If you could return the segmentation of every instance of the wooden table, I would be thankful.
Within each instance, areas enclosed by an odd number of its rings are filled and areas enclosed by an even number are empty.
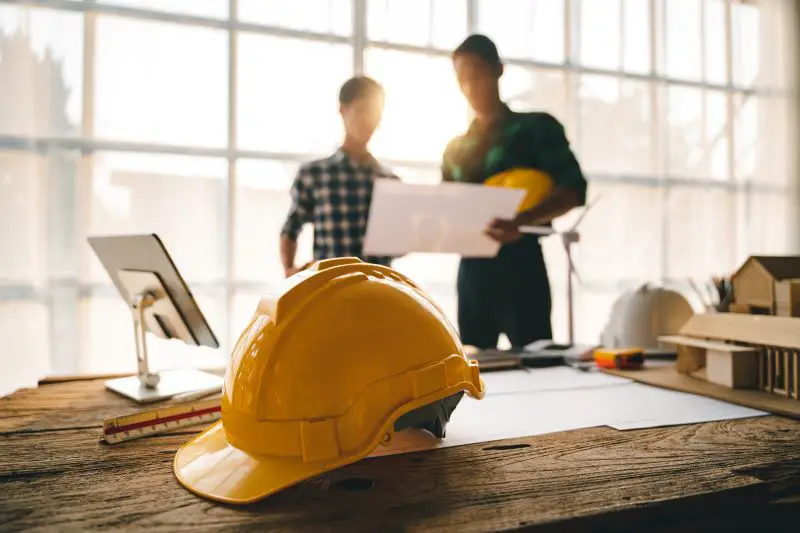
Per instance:
[[[797,531],[800,526],[800,421],[772,416],[743,420],[623,432],[604,427],[362,461],[297,486],[248,507],[219,505],[194,496],[180,486],[173,477],[172,462],[176,450],[195,430],[109,445],[99,442],[101,419],[132,410],[130,402],[104,390],[102,379],[41,385],[0,400],[0,531],[51,530],[143,529],[168,531],[251,528],[266,531],[502,531],[522,529],[536,531],[716,531],[756,531],[791,524],[780,531]]]

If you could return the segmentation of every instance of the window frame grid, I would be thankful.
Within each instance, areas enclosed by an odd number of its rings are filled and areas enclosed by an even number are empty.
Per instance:
[[[325,154],[294,154],[237,148],[237,88],[238,36],[243,32],[319,42],[350,44],[353,48],[353,73],[363,74],[365,51],[370,48],[410,52],[428,56],[449,56],[450,50],[369,39],[367,32],[367,0],[352,0],[352,35],[346,36],[244,22],[238,19],[238,0],[229,0],[228,18],[213,18],[126,6],[98,3],[94,0],[0,0],[0,4],[83,13],[83,81],[81,137],[29,137],[0,134],[0,150],[24,150],[44,156],[58,150],[69,150],[81,153],[78,184],[91,184],[93,155],[97,151],[109,151],[218,157],[226,159],[228,167],[222,250],[227,254],[224,269],[226,321],[218,335],[227,351],[232,325],[234,300],[238,292],[261,289],[263,285],[236,280],[234,274],[237,161],[241,159],[262,159],[299,162]],[[618,79],[648,82],[651,92],[654,175],[590,174],[588,180],[602,183],[632,184],[663,189],[664,206],[661,224],[662,258],[661,275],[668,278],[668,205],[670,190],[675,187],[715,188],[743,194],[785,192],[786,186],[735,180],[735,98],[784,96],[779,92],[756,85],[752,87],[735,86],[733,69],[732,0],[724,0],[725,22],[725,84],[707,83],[705,28],[706,0],[701,0],[701,79],[697,81],[671,78],[665,74],[666,35],[664,31],[666,0],[650,0],[650,68],[647,74],[625,72],[625,13],[627,0],[621,0],[619,69],[602,69],[582,66],[579,56],[579,20],[581,0],[564,0],[564,62],[560,64],[533,60],[507,59],[507,64],[530,69],[563,71],[567,83],[567,125],[579,132],[581,125],[577,88],[581,75],[602,75]],[[109,141],[93,138],[94,104],[96,21],[102,15],[221,29],[228,32],[228,131],[226,148],[209,148],[139,142]],[[669,176],[667,172],[667,124],[662,112],[667,89],[673,86],[689,87],[703,91],[703,122],[707,120],[706,94],[710,89],[726,95],[727,111],[728,176],[725,181],[704,177]],[[50,301],[46,288],[14,286],[0,288],[0,296]],[[110,287],[75,281],[77,286],[76,313],[82,299],[106,293]],[[585,283],[581,288],[590,292],[613,290],[634,280],[616,280],[612,282]],[[478,0],[466,0],[467,32],[477,31]],[[438,163],[387,159],[387,164],[429,170],[438,169]],[[78,254],[78,273],[84,273],[89,268],[82,254]],[[81,216],[77,226],[85,233],[88,228],[88,217]],[[745,201],[745,213],[735,213],[748,223],[750,201]],[[50,347],[58,346],[52,325]],[[79,203],[91,191],[78,190]],[[738,246],[749,246],[746,234]],[[219,282],[199,284],[219,288]]]

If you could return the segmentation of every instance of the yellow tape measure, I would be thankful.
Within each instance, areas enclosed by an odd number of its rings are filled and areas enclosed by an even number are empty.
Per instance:
[[[107,419],[103,423],[103,440],[110,444],[117,443],[164,432],[183,427],[216,421],[221,417],[221,400],[217,398],[199,402],[160,408]]]

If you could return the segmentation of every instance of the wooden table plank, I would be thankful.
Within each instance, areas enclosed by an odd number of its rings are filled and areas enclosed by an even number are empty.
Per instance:
[[[111,446],[100,442],[99,415],[92,409],[114,409],[116,396],[89,382],[76,387],[61,383],[12,397],[11,406],[18,415],[14,430],[0,434],[0,522],[4,530],[97,529],[135,528],[171,531],[248,527],[279,531],[505,531],[523,527],[536,531],[659,530],[670,525],[685,531],[687,519],[707,527],[710,514],[730,523],[729,532],[762,516],[767,505],[780,500],[790,515],[800,507],[792,498],[800,495],[800,422],[773,416],[694,425],[621,432],[605,427],[366,460],[300,484],[251,506],[222,506],[195,496],[180,486],[174,478],[171,463],[177,449],[195,432],[183,430],[178,434],[151,437]],[[61,429],[71,424],[91,429]]]
[[[127,398],[107,390],[104,385],[105,380],[60,382],[43,385],[36,389],[23,389],[8,397],[0,398],[0,412],[4,413],[0,421],[0,434],[23,431],[30,432],[77,428],[101,427],[104,418],[126,414],[154,407],[154,405],[145,406],[139,405]],[[156,405],[167,406],[178,402],[164,401]]]
[[[72,524],[84,529],[132,525],[173,532],[185,527],[257,525],[303,531],[323,523],[337,526],[342,530],[373,531],[399,523],[418,526],[422,530],[436,530],[449,524],[459,531],[495,530],[633,508],[691,496],[713,495],[716,491],[731,491],[729,502],[765,500],[769,493],[753,474],[735,472],[747,467],[752,469],[789,460],[800,461],[800,424],[767,417],[758,419],[629,432],[600,428],[522,439],[498,445],[468,446],[364,461],[315,479],[259,503],[244,507],[217,505],[190,494],[173,479],[171,464],[174,453],[189,436],[179,435],[144,439],[114,446],[99,443],[96,434],[81,430],[3,436],[0,440],[0,489],[6,495],[0,508],[0,523],[23,529]],[[347,490],[356,480],[369,480],[375,486],[365,491]],[[357,527],[349,522],[359,515]]]

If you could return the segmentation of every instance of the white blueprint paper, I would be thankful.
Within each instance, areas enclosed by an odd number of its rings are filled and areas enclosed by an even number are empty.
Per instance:
[[[566,366],[556,366],[556,367],[485,372],[481,376],[485,384],[488,395],[524,392],[541,392],[545,391],[605,387],[622,384],[633,383],[632,379],[606,374],[597,370],[582,372]]]
[[[512,218],[524,196],[524,189],[489,187],[480,184],[448,183],[433,185],[409,184],[394,180],[376,180],[371,205],[369,222],[365,237],[364,250],[365,255],[402,255],[408,253],[452,253],[467,257],[491,257],[497,254],[500,245],[482,233],[492,218]]]
[[[592,427],[607,426],[621,430],[638,429],[762,416],[764,412],[696,395],[658,388],[597,372],[586,373],[566,367],[538,369],[485,373],[483,377],[487,387],[486,397],[478,401],[465,396],[453,413],[447,427],[446,438],[440,441],[424,430],[407,430],[397,433],[392,443],[378,448],[371,456],[391,455],[437,448],[496,441]]]

